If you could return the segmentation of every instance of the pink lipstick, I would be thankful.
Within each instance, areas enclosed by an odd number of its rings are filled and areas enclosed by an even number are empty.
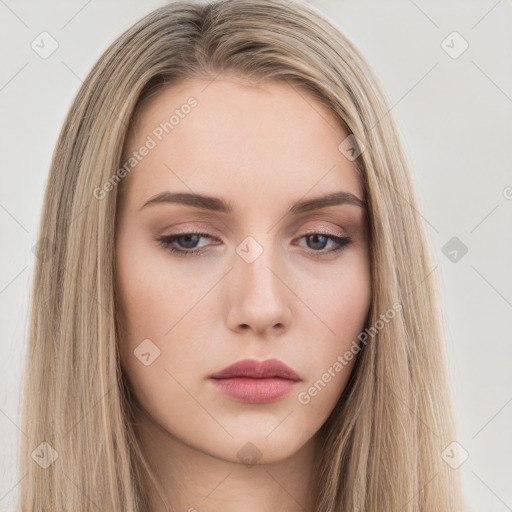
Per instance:
[[[269,359],[261,362],[253,359],[246,359],[237,362],[210,376],[210,380],[219,391],[237,400],[248,403],[265,403],[273,401],[288,394],[297,383],[302,380],[297,373],[278,359]]]

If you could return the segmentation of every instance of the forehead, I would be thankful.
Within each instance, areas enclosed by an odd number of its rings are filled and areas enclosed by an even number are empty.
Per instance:
[[[238,198],[247,205],[258,196],[264,196],[269,201],[285,198],[298,198],[323,191],[344,190],[362,198],[362,185],[352,162],[339,151],[338,146],[347,136],[333,113],[304,90],[282,81],[267,82],[257,85],[236,77],[208,78],[191,79],[162,89],[145,101],[132,123],[130,136],[126,143],[125,160],[144,146],[151,147],[138,162],[122,185],[128,189],[129,196],[140,203],[143,198],[167,190],[208,192],[212,195],[227,196],[236,204]]]

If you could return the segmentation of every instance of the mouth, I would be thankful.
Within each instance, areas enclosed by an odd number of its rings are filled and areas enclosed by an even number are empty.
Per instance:
[[[278,359],[268,359],[264,361],[257,361],[253,359],[244,359],[233,364],[216,373],[210,375],[209,379],[218,391],[240,402],[258,404],[272,402],[288,394],[302,379],[295,371]]]
[[[246,359],[233,364],[218,372],[211,375],[209,379],[218,391],[238,401],[249,403],[267,403],[285,396],[302,380],[295,371],[277,359],[271,359],[260,362],[256,360]]]

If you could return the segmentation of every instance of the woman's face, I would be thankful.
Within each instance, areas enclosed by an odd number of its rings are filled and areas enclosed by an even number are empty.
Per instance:
[[[343,358],[365,325],[371,298],[367,229],[364,209],[356,201],[314,205],[310,200],[341,192],[363,199],[363,190],[352,162],[337,148],[347,136],[329,111],[308,94],[283,82],[268,83],[257,88],[236,77],[220,77],[214,80],[193,79],[170,87],[149,98],[135,121],[126,154],[133,167],[119,185],[124,192],[118,204],[116,235],[116,280],[121,336],[119,342],[122,367],[149,421],[173,440],[221,459],[237,462],[273,462],[290,456],[309,443],[328,418],[347,382],[356,358]],[[271,365],[268,373],[234,372],[230,378],[211,378],[237,361],[278,359],[296,373],[295,381]]]

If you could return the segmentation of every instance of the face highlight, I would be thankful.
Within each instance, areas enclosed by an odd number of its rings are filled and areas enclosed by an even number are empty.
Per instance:
[[[136,119],[128,143],[129,153],[143,146],[150,136],[155,143],[119,186],[123,189],[117,212],[116,237],[116,288],[120,323],[124,326],[119,342],[122,368],[146,414],[143,420],[160,440],[169,440],[169,446],[183,445],[218,459],[240,463],[247,457],[261,464],[283,460],[308,447],[340,398],[356,360],[352,359],[305,404],[299,400],[348,349],[365,326],[371,298],[368,237],[362,185],[353,164],[337,148],[347,135],[324,106],[284,82],[268,82],[256,88],[236,78],[218,78],[214,80],[193,79],[164,89],[148,99]],[[242,378],[220,384],[210,377],[236,362],[249,359],[258,362],[277,358],[300,378],[291,384],[277,379],[261,386]],[[191,97],[198,101],[195,107],[178,111],[173,129],[154,131]]]

